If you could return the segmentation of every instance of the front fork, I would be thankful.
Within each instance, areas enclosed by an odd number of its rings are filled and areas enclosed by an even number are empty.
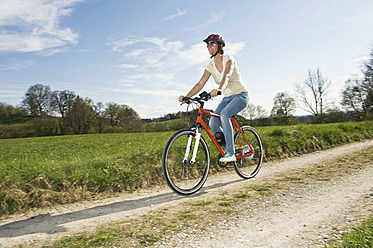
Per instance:
[[[201,129],[200,127],[196,127],[195,129],[194,127],[195,133],[195,143],[191,160],[190,159],[189,163],[192,164],[195,162],[197,154],[199,144],[201,136]],[[192,144],[193,140],[193,135],[191,135],[188,137],[188,141],[183,162],[184,163],[188,162],[188,158],[191,151]]]

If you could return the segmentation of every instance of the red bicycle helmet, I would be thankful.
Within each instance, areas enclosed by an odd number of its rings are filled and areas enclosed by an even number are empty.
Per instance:
[[[205,40],[202,40],[207,43],[210,41],[216,41],[217,43],[221,43],[224,48],[225,44],[225,41],[223,37],[221,35],[217,34],[213,34],[209,35]]]

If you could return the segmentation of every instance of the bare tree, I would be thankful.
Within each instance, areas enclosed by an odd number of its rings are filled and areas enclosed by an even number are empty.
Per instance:
[[[267,112],[262,106],[249,103],[245,109],[241,111],[242,116],[243,116],[248,119],[249,119],[250,123],[250,125],[254,125],[254,120],[263,119],[267,117]],[[261,124],[256,121],[255,120],[256,124]]]
[[[256,118],[266,118],[268,116],[267,112],[264,108],[263,106],[259,105],[257,105],[256,108]]]
[[[63,118],[65,118],[67,114],[71,109],[74,103],[76,96],[76,94],[72,91],[65,90],[63,91],[54,91],[53,94],[53,103],[55,107],[55,108],[61,116]]]
[[[256,117],[256,106],[253,104],[249,103],[244,110],[243,109],[241,113],[244,117],[248,118],[251,123],[252,126],[252,122]]]
[[[26,92],[24,97],[23,98],[22,104],[30,113],[32,115],[42,116],[47,114],[48,113],[53,110],[53,95],[50,86],[46,86],[41,84],[35,84],[37,85],[30,86]]]
[[[328,91],[331,86],[331,81],[323,77],[319,68],[315,71],[309,70],[308,73],[308,77],[304,82],[295,84],[296,94],[300,102],[300,107],[304,110],[316,116],[322,116],[325,111],[327,107],[327,97]]]

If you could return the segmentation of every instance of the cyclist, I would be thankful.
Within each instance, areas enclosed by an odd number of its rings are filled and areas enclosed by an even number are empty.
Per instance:
[[[183,97],[191,97],[198,93],[203,88],[210,77],[212,75],[215,81],[218,85],[218,88],[211,90],[211,96],[215,98],[220,90],[223,94],[223,99],[214,112],[220,115],[220,118],[211,116],[209,124],[216,137],[222,134],[225,139],[225,149],[226,155],[218,161],[223,162],[232,162],[236,161],[234,151],[233,128],[229,118],[235,115],[246,107],[249,99],[247,88],[243,82],[236,62],[232,56],[228,55],[224,55],[225,40],[220,34],[210,34],[204,41],[207,45],[207,47],[212,59],[207,66],[201,78],[191,90],[185,96],[181,95],[178,100],[183,103]]]

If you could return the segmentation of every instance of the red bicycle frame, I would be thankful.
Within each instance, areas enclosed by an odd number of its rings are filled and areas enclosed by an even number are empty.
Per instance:
[[[200,124],[205,130],[222,156],[223,156],[224,158],[225,154],[224,150],[223,150],[213,134],[202,118],[203,114],[205,114],[216,117],[220,118],[220,115],[204,110],[203,106],[200,106],[196,123]],[[249,147],[251,152],[243,154],[243,149],[241,149],[240,154],[236,154],[236,159],[238,159],[252,155],[254,151],[251,145],[248,141],[240,127],[237,122],[234,116],[230,118],[233,128],[235,132],[240,131],[246,143]],[[242,148],[243,146],[241,143],[242,141],[245,145],[245,143],[238,138],[238,142],[240,147]]]

